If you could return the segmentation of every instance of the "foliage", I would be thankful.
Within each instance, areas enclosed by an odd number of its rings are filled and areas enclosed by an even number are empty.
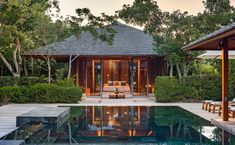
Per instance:
[[[34,85],[25,87],[23,86],[5,86],[0,88],[0,104],[17,103],[77,103],[77,101],[80,101],[82,95],[82,91],[80,87],[70,86],[70,87],[54,85],[55,84],[36,84]]]
[[[123,8],[117,12],[118,17],[124,20],[125,22],[130,23],[136,25],[143,26],[145,31],[148,32],[150,32],[152,34],[161,32],[162,26],[162,19],[163,15],[162,12],[157,4],[157,2],[153,0],[135,0],[133,3],[133,5],[123,5]]]
[[[23,70],[27,76],[27,66],[30,64],[20,56],[26,51],[29,51],[35,48],[37,48],[56,42],[63,40],[69,36],[73,34],[79,37],[81,33],[89,31],[94,37],[94,39],[99,39],[107,42],[111,45],[113,39],[116,32],[112,29],[108,27],[103,26],[107,24],[113,23],[115,17],[106,15],[103,12],[102,15],[97,17],[92,14],[88,8],[76,9],[77,16],[69,16],[63,20],[58,14],[59,10],[58,0],[39,1],[29,0],[16,1],[18,0],[10,0],[0,3],[0,35],[3,37],[0,37],[0,59],[4,64],[6,69],[15,77],[20,77]],[[43,59],[47,61],[47,65],[48,79],[49,83],[51,80],[51,65],[55,65],[54,61],[53,56],[49,55],[53,52],[48,52],[48,56],[42,56]],[[50,13],[52,8],[56,8],[56,15]],[[68,75],[69,79],[71,68],[69,68]],[[54,21],[52,21],[52,16],[57,19]],[[97,28],[103,28],[99,32]]]
[[[44,102],[51,103],[75,103],[80,100],[82,95],[82,91],[80,87],[68,87],[60,86],[52,84],[34,84],[30,89],[31,98],[32,102],[39,103],[46,103]]]
[[[189,15],[188,12],[181,12],[180,10],[176,10],[170,13],[162,11],[158,6],[156,1],[150,0],[135,0],[132,5],[124,5],[122,9],[118,11],[118,16],[124,20],[128,23],[135,24],[143,26],[145,31],[153,35],[154,37],[154,47],[157,52],[165,57],[167,61],[167,71],[170,76],[176,75],[180,78],[185,77],[191,74],[195,73],[194,69],[197,69],[195,63],[201,63],[194,59],[194,58],[201,53],[196,52],[192,52],[184,51],[180,48],[204,35],[212,32],[234,21],[235,19],[234,7],[231,5],[229,0],[207,0],[203,2],[205,7],[205,11],[195,16]]]
[[[0,104],[7,104],[11,102],[12,98],[15,98],[17,96],[21,96],[21,91],[20,87],[5,86],[5,87],[0,88]]]
[[[34,47],[38,41],[34,41],[34,37],[40,37],[40,35],[35,33],[38,29],[37,29],[39,24],[42,19],[47,19],[47,22],[50,23],[49,18],[50,17],[46,15],[46,11],[54,5],[56,5],[56,0],[50,1],[37,1],[37,2],[30,0],[20,0],[22,1],[14,0],[8,0],[0,3],[0,36],[1,34],[0,41],[0,57],[11,74],[16,77],[20,76],[22,70],[23,60],[20,55],[26,50],[30,49]]]
[[[71,79],[66,79],[58,81],[56,84],[59,86],[71,87],[75,86],[74,80],[75,81],[74,79],[70,78]]]
[[[0,79],[0,87],[7,86],[28,86],[38,83],[45,83],[47,82],[46,78],[42,77],[18,77],[20,78],[9,76],[1,76]]]
[[[221,100],[221,77],[219,76],[194,76],[184,77],[180,80],[174,77],[171,77],[164,76],[160,77],[157,77],[155,82],[156,84],[155,95],[157,99],[157,101],[162,102],[177,102],[181,101],[186,102],[195,102],[207,99],[217,100]],[[230,85],[231,89],[230,90],[230,99],[234,98],[233,92],[234,88],[234,85]],[[234,80],[229,83],[234,84]]]
[[[170,102],[170,101],[174,102],[174,101],[176,102],[182,100],[182,97],[180,96],[176,96],[177,88],[178,90],[179,83],[177,79],[173,77],[157,77],[155,83],[155,88],[156,86],[155,91],[156,89],[155,94],[157,98],[157,101],[162,102]]]
[[[182,79],[182,83],[183,83],[187,86],[191,86],[196,89],[198,93],[198,97],[199,101],[202,100],[206,100],[211,99],[216,101],[217,100],[221,100],[221,76],[217,75],[219,76],[189,76]]]

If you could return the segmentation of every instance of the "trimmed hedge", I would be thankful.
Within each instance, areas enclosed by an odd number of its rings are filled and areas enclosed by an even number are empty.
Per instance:
[[[193,76],[185,77],[180,80],[174,77],[165,76],[161,76],[156,78],[155,83],[156,83],[155,87],[155,94],[157,101],[162,102],[180,102],[178,101],[185,102],[196,102],[207,99],[217,100],[221,100],[221,76]],[[234,98],[234,94],[235,86],[232,84],[235,84],[235,83],[234,79],[230,79],[230,99]]]
[[[75,103],[81,99],[82,95],[82,89],[79,87],[73,86],[67,87],[51,84],[36,84],[31,86],[25,87],[13,86],[9,86],[1,87],[0,90],[0,104],[17,103]]]
[[[7,86],[26,86],[33,85],[39,83],[47,83],[47,78],[41,77],[19,77],[5,76],[1,76],[0,79],[0,87]]]
[[[171,102],[188,101],[193,101],[198,99],[194,96],[198,96],[198,94],[197,90],[193,87],[185,85],[179,81],[179,80],[174,77],[171,77],[164,76],[160,77],[157,77],[155,81],[155,96],[157,97],[157,101],[160,102]]]

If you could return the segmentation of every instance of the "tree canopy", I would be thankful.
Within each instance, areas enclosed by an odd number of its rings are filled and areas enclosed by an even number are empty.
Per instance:
[[[25,50],[26,51],[53,43],[64,39],[73,34],[79,37],[80,34],[88,30],[94,37],[94,39],[101,39],[102,41],[106,41],[110,44],[112,44],[112,40],[115,34],[115,31],[108,28],[102,27],[105,25],[113,22],[114,18],[113,16],[109,16],[103,13],[101,16],[94,16],[88,8],[81,8],[76,9],[76,16],[69,16],[65,19],[58,19],[55,21],[53,21],[51,16],[57,16],[58,14],[54,15],[50,13],[52,8],[56,9],[56,13],[60,11],[59,6],[57,0],[51,0],[47,1],[41,0],[8,0],[0,3],[0,59],[6,67],[11,74],[16,77],[20,76],[22,71],[28,71],[23,69],[24,60],[21,56]],[[101,32],[97,32],[97,28],[105,28]]]
[[[143,26],[145,31],[153,35],[154,37],[155,43],[154,45],[157,52],[165,57],[168,63],[168,69],[169,75],[174,76],[172,75],[177,74],[179,78],[186,76],[193,73],[191,68],[194,67],[195,63],[194,59],[198,54],[198,52],[186,52],[181,49],[183,46],[195,40],[204,35],[212,32],[234,21],[235,14],[234,11],[234,7],[231,5],[229,0],[207,0],[203,2],[205,9],[204,13],[199,13],[196,16],[190,15],[186,12],[181,12],[180,10],[176,10],[172,12],[165,12],[160,9],[156,1],[150,0],[135,0],[132,5],[124,5],[122,9],[117,12],[118,16],[127,22],[135,25],[139,25]]]

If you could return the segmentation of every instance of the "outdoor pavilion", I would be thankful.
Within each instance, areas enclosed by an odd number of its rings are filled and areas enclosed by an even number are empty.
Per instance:
[[[222,109],[223,107],[222,114],[222,119],[223,121],[227,121],[229,120],[228,103],[228,97],[229,93],[228,84],[228,67],[229,50],[235,50],[235,22],[218,30],[199,39],[183,47],[182,49],[186,51],[203,51],[207,50],[216,51],[221,50],[222,52]]]

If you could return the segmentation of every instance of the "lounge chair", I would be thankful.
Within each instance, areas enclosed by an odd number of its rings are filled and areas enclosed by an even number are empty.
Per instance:
[[[228,108],[229,113],[229,117],[235,118],[235,107],[233,106],[229,106],[229,110]],[[222,105],[219,110],[219,114],[217,115],[221,116],[222,114]]]
[[[209,104],[209,108],[208,111],[214,113],[215,113],[216,108],[220,109],[219,108],[221,107],[222,103],[223,102],[219,101],[217,102],[212,102]]]
[[[206,110],[208,110],[210,112],[215,113],[216,108],[218,108],[220,110],[221,105],[222,107],[222,101],[214,101],[208,100],[206,104],[207,105],[205,109]],[[235,98],[231,101],[229,101],[229,104],[230,106],[235,105]]]
[[[202,109],[207,111],[210,103],[214,101],[212,100],[204,100],[202,104]]]
[[[229,116],[233,118],[235,117],[235,107],[230,107],[229,110]]]

